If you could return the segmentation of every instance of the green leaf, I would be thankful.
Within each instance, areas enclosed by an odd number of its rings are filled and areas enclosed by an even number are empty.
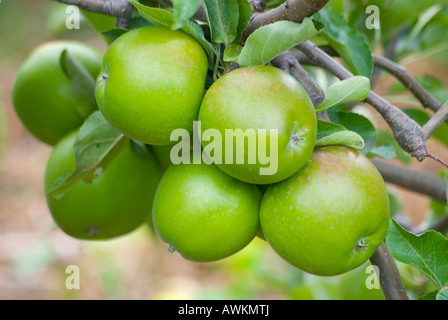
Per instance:
[[[74,99],[76,110],[82,118],[86,118],[90,114],[97,109],[97,104],[95,94],[95,88],[96,82],[84,66],[79,62],[65,49],[61,52],[60,60],[60,64],[64,73],[71,80],[71,91]]]
[[[445,287],[443,288],[438,292],[436,296],[436,300],[448,300],[448,287]]]
[[[338,111],[334,111],[333,108],[328,110],[328,115],[331,121],[332,122],[343,126],[349,130],[357,133],[364,139],[365,147],[362,151],[363,154],[368,154],[375,145],[376,135],[376,130],[373,124],[365,117],[359,114],[351,112]]]
[[[351,78],[344,80],[336,82],[325,90],[325,98],[321,105],[316,108],[317,113],[321,112],[335,105],[340,104],[351,102],[355,102],[362,101],[367,97],[370,91],[370,81],[368,78],[361,76],[356,76]]]
[[[140,16],[151,22],[152,24],[161,26],[170,27],[174,25],[176,21],[175,15],[171,12],[163,9],[150,7],[144,5],[140,3],[135,0],[128,0],[139,12]],[[201,44],[205,51],[209,59],[209,62],[213,62],[215,55],[215,50],[212,44],[205,39],[202,29],[199,25],[191,21],[187,21],[187,23],[180,29],[193,38]]]
[[[429,226],[433,225],[438,222],[441,218],[448,214],[448,209],[447,202],[438,200],[438,199],[431,198],[428,205],[428,209],[424,222],[425,225]]]
[[[117,19],[118,18],[109,16],[103,14],[86,11],[81,9],[82,14],[96,31],[100,33],[106,32],[108,30],[115,28],[115,27]],[[107,38],[104,39],[108,40]]]
[[[237,30],[239,22],[239,5],[237,0],[228,0],[224,1],[220,0],[201,0],[206,13],[209,26],[210,26],[212,42],[228,44],[234,41],[237,36]]]
[[[149,21],[139,16],[134,16],[136,17],[132,17],[129,22],[128,29],[131,30],[149,26],[153,26],[155,24],[153,24]]]
[[[103,36],[109,40],[109,43],[111,43],[117,39],[124,34],[128,32],[128,30],[127,29],[115,28],[113,29],[112,29],[102,33]]]
[[[446,193],[447,205],[448,203],[448,179],[447,177],[447,182]]]
[[[223,59],[223,60],[227,62],[232,61],[237,61],[239,56],[240,55],[243,48],[242,46],[235,44],[231,44],[225,48]]]
[[[199,7],[199,0],[173,0],[173,8],[175,19],[175,21],[171,27],[174,30],[181,28],[188,22],[191,17],[195,14]]]
[[[249,1],[245,0],[237,0],[239,7],[239,19],[237,29],[237,35],[234,41],[234,43],[239,43],[241,39],[242,34],[246,28],[251,18],[253,12],[251,7]]]
[[[448,100],[448,90],[440,80],[434,77],[427,75],[420,76],[414,77],[416,81],[441,103],[443,103]],[[396,82],[387,90],[387,94],[391,95],[392,94],[409,93],[408,89],[402,83],[398,81]],[[414,101],[418,100],[413,96],[409,97]]]
[[[373,60],[371,51],[364,37],[355,30],[350,27],[341,15],[329,6],[326,6],[312,17],[325,24],[325,28],[321,35],[329,42],[331,46],[339,55],[347,65],[350,70],[356,75],[362,75],[370,78],[373,68]]]
[[[395,215],[402,212],[403,208],[403,205],[401,200],[398,196],[397,194],[393,193],[388,190],[389,201],[390,205],[390,216],[394,216]]]
[[[78,134],[74,147],[76,166],[75,170],[67,176],[62,176],[53,187],[49,190],[48,194],[58,199],[62,197],[70,188],[81,180],[90,183],[97,177],[102,174],[107,167],[129,142],[129,139],[105,120],[100,111],[96,111],[89,116],[81,127]]]
[[[349,1],[350,7],[349,17],[350,25],[355,26],[359,32],[368,33],[372,32],[372,37],[376,31],[377,33],[381,32],[381,37],[380,41],[385,44],[393,37],[404,27],[412,27],[418,19],[418,16],[432,6],[438,4],[447,5],[448,1],[444,0],[430,0],[420,1],[398,0],[369,0],[368,2],[360,1]],[[367,30],[366,27],[366,19],[370,15],[366,13],[366,4],[378,6],[380,14],[381,28],[380,30]],[[399,47],[406,48],[401,46],[405,43],[405,38],[401,38],[399,42]]]
[[[259,28],[252,33],[248,38],[242,51],[237,61],[241,67],[256,65],[263,65],[267,63],[283,52],[319,34],[323,26],[319,23],[307,18],[301,24],[288,21],[279,21]]]
[[[404,109],[403,112],[404,112],[421,126],[422,126],[428,122],[430,118],[429,114],[425,111],[420,109],[414,109],[410,108],[408,109]],[[448,124],[446,123],[442,123],[433,134],[432,137],[433,137],[445,145],[448,146]]]
[[[409,232],[404,229],[395,221],[391,219],[386,240],[387,246],[392,256],[397,260],[403,263],[408,264],[420,270],[429,277],[441,288],[448,285],[448,240],[439,232],[432,230],[426,232],[420,235],[416,235]]]
[[[361,151],[364,147],[364,140],[360,135],[355,132],[347,130],[346,128],[340,125],[325,121],[321,120],[318,120],[318,129],[316,141],[315,146],[340,145],[347,146]]]

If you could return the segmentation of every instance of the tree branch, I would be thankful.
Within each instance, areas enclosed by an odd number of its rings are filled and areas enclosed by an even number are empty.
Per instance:
[[[248,36],[260,27],[271,23],[283,20],[287,20],[300,23],[307,17],[311,16],[320,10],[329,0],[288,0],[278,7],[263,13],[255,13],[252,17],[242,36],[241,43],[243,46]]]
[[[435,199],[445,202],[447,201],[446,196],[446,181],[433,174],[423,171],[407,167],[397,165],[390,162],[378,159],[371,159],[371,160],[383,177],[385,181],[405,188],[428,196]]]
[[[405,86],[422,104],[425,108],[427,107],[435,111],[439,110],[441,108],[442,104],[436,99],[422,86],[408,73],[406,68],[384,57],[374,54],[373,57],[373,61],[376,66],[386,71],[392,75],[405,85]]]
[[[377,266],[380,272],[379,276],[383,292],[388,300],[409,300],[396,265],[394,260],[390,255],[384,242],[377,250],[370,259],[372,263]],[[416,134],[418,144],[414,149],[406,148],[420,159],[423,159],[419,151],[421,149],[426,152],[426,145],[424,139],[420,139],[423,135],[419,126],[397,108],[375,94],[371,93],[369,100],[385,118],[387,118],[396,131],[396,136],[401,137],[405,131],[388,113],[398,113],[400,120],[404,119],[406,124],[410,122],[412,128],[415,128],[418,133]],[[312,49],[317,47],[308,41],[298,46],[308,57],[312,61],[316,62],[320,66],[332,66],[336,68],[326,68],[341,79],[345,79],[353,76],[350,72],[341,66],[334,60],[319,49],[317,53],[322,54],[323,59],[316,58],[316,51]],[[287,1],[284,5],[263,14],[257,15],[251,21],[243,36],[242,42],[243,44],[248,35],[260,26],[280,20],[289,20],[297,22],[301,22],[304,18],[299,21],[286,17],[284,10],[289,1]],[[308,15],[309,17],[325,5],[327,1],[322,1],[320,6],[315,12]]]
[[[382,116],[392,130],[395,138],[400,146],[407,152],[419,161],[423,161],[429,154],[426,145],[426,140],[421,127],[401,110],[387,101],[382,97],[371,91],[365,101],[374,107]]]
[[[365,102],[373,106],[382,116],[391,128],[396,139],[400,146],[407,152],[421,161],[425,159],[428,155],[428,151],[426,147],[426,141],[421,127],[401,110],[387,101],[383,98],[372,91],[371,90]],[[353,74],[346,69],[340,64],[326,53],[310,41],[305,41],[296,47],[307,55],[313,62],[329,71],[338,78],[342,80],[353,77]]]
[[[286,51],[271,61],[273,65],[287,72],[293,76],[297,80],[301,83],[307,92],[311,99],[315,107],[321,104],[325,97],[323,90],[321,88],[317,83],[299,63],[295,57],[288,51]]]
[[[132,4],[124,0],[112,0],[108,1],[98,0],[52,0],[62,3],[70,5],[74,5],[84,10],[96,13],[100,13],[106,15],[112,16],[117,18],[117,27],[122,28],[127,28],[130,19],[133,11],[133,7]]]
[[[445,203],[448,201],[446,196],[447,188],[447,181],[441,178],[436,175],[423,171],[397,165],[383,160],[375,159],[371,159],[372,162],[376,167],[386,182],[388,182],[425,195]],[[429,230],[435,230],[445,234],[448,230],[448,215],[447,215],[425,230],[412,229],[406,228],[410,231],[417,234]]]
[[[192,16],[197,20],[205,22],[207,21],[207,16],[205,11],[203,7],[201,2],[199,2],[199,6],[197,12]],[[158,0],[170,6],[173,6],[173,4],[171,0]]]
[[[380,280],[381,286],[387,300],[410,300],[406,292],[397,267],[395,262],[393,258],[390,254],[384,242],[383,242],[377,250],[370,259],[372,265],[377,266],[379,270],[379,274],[378,276]]]
[[[304,18],[311,16],[322,8],[330,0],[287,0],[284,4],[270,11],[262,13],[255,13],[243,34],[241,44],[243,44],[249,35],[258,28],[264,25],[282,20],[287,20],[297,22],[302,22]],[[411,147],[404,145],[404,149],[413,155],[422,160],[427,154],[416,152],[420,149],[427,150],[423,138],[423,145],[414,141],[420,137],[421,128],[414,122],[409,122],[410,118],[401,115],[396,107],[380,99],[383,99],[372,92],[366,102],[372,104],[385,118],[391,126],[396,136],[399,142],[408,139],[412,140]],[[397,299],[404,300],[409,299],[406,293],[394,260],[383,242],[371,258],[371,262],[379,268],[380,272],[379,276],[382,288],[387,299],[393,300]],[[75,5],[86,10],[117,17],[123,21],[130,19],[129,8],[129,3],[123,0],[116,0],[105,2],[93,0],[55,0],[63,3]],[[345,79],[353,76],[351,73],[308,41],[298,46],[310,59],[318,65],[324,67],[341,79]],[[297,79],[302,79],[303,69],[294,57],[291,63],[290,56],[286,66]],[[411,129],[407,131],[402,127],[410,124]],[[277,60],[279,64],[287,63]],[[401,126],[397,123],[404,122]]]

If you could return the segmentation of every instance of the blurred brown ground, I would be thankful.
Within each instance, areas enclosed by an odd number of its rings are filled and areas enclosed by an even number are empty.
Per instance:
[[[47,208],[43,187],[44,170],[51,148],[39,142],[27,132],[17,118],[11,103],[11,89],[17,67],[34,47],[55,37],[43,32],[43,20],[47,14],[47,0],[22,1],[26,14],[38,16],[29,22],[22,31],[16,45],[20,50],[9,56],[0,60],[0,107],[4,107],[7,125],[6,142],[0,161],[0,299],[108,299],[112,298],[127,299],[195,299],[204,288],[225,288],[242,280],[226,270],[226,262],[202,264],[185,261],[177,254],[170,255],[161,241],[144,228],[128,236],[109,242],[89,243],[72,239],[59,230],[54,223]],[[427,197],[390,185],[391,190],[396,190],[402,198],[406,215],[416,223],[420,223],[425,217],[428,203]],[[65,268],[73,263],[81,269],[81,289],[73,291],[65,289]],[[408,66],[412,74],[431,74],[448,83],[446,74],[435,66],[419,63]],[[258,299],[286,299],[284,292],[261,285],[256,294],[249,296]],[[267,251],[268,259],[281,274],[286,265],[261,241],[256,240],[254,246]],[[412,167],[436,173],[441,169],[439,164],[429,159],[420,163],[413,160]],[[90,31],[78,37],[104,51],[105,45],[101,38]],[[448,150],[431,140],[428,144],[431,152],[448,161]],[[379,93],[393,81],[389,78],[379,85]],[[12,32],[11,28],[2,32]]]
[[[0,4],[0,40],[0,111],[4,111],[6,126],[6,141],[0,157],[0,299],[188,299],[222,297],[231,298],[220,293],[233,285],[239,286],[241,279],[227,271],[229,261],[203,264],[186,261],[177,254],[169,254],[166,245],[145,226],[131,234],[112,241],[100,242],[79,241],[68,236],[58,229],[53,221],[46,205],[43,183],[45,167],[51,148],[32,137],[21,124],[12,106],[11,91],[17,68],[35,47],[50,40],[66,38],[83,41],[104,51],[107,43],[85,21],[81,21],[81,29],[68,31],[56,36],[48,31],[46,21],[55,2],[47,0],[7,0]],[[76,265],[80,268],[81,290],[67,290],[65,284],[68,276],[65,272],[68,265]],[[256,293],[242,294],[242,298],[281,299],[286,297],[274,289],[261,287]],[[272,251],[268,251],[270,261],[277,261],[280,270],[286,266]],[[252,245],[259,251],[267,245],[257,238]]]
[[[425,196],[394,185],[387,184],[390,190],[397,190],[401,196],[403,201],[404,213],[412,221],[417,225],[423,221],[427,212],[429,198]],[[448,78],[446,73],[447,67],[440,67],[425,60],[419,60],[405,65],[409,74],[417,76],[429,75],[441,81],[448,88]],[[410,166],[416,169],[438,174],[443,170],[443,166],[437,162],[431,159],[426,159],[422,163],[413,158]],[[442,159],[448,160],[448,148],[436,140],[432,138],[427,141],[428,150]],[[376,92],[380,94],[386,91],[388,87],[396,81],[392,76],[385,76],[375,89]],[[378,121],[378,126],[388,130],[387,126],[377,113]],[[396,103],[396,106],[403,108],[410,108],[406,103]],[[395,162],[400,163],[394,160]]]

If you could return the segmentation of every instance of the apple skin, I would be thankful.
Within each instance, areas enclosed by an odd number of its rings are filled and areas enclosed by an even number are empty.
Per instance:
[[[30,133],[41,141],[54,146],[62,137],[81,126],[86,117],[79,114],[74,103],[70,81],[63,71],[60,64],[60,56],[64,48],[86,68],[93,78],[96,78],[101,68],[102,54],[97,50],[79,42],[71,41],[55,41],[41,45],[31,53],[21,66],[17,72],[12,92],[13,105],[20,120]]]
[[[80,180],[59,199],[47,195],[48,206],[57,225],[66,233],[74,238],[90,240],[102,240],[111,239],[128,233],[134,230],[151,218],[153,199],[162,172],[154,155],[149,149],[147,153],[137,155],[129,144],[113,161],[103,174],[94,180],[92,185]],[[62,139],[54,148],[48,161],[45,176],[45,189],[47,193],[53,185],[64,173],[67,175],[75,169],[75,155],[73,149],[78,131],[74,131]]]
[[[119,130],[131,138],[147,144],[158,145],[165,145],[174,144],[170,140],[170,136],[173,130],[182,128],[188,130],[191,134],[193,130],[193,121],[197,119],[200,105],[205,92],[205,83],[208,66],[207,57],[202,47],[192,38],[180,31],[174,31],[164,27],[151,26],[132,30],[121,36],[111,44],[104,56],[102,69],[99,76],[96,87],[96,96],[99,107],[106,119]]]
[[[339,146],[329,146],[316,149],[308,163],[298,172],[288,179],[270,186],[263,196],[260,212],[260,221],[263,232],[271,247],[283,258],[291,264],[311,274],[326,276],[338,275],[357,267],[370,258],[385,238],[389,221],[389,198],[383,179],[375,167],[365,156],[350,148]]]
[[[187,260],[204,262],[220,260],[238,252],[251,242],[257,234],[259,227],[259,207],[261,199],[261,193],[255,185],[247,184],[231,177],[224,173],[214,165],[208,165],[203,164],[189,164],[171,165],[165,172],[161,180],[154,199],[153,214],[154,227],[162,240],[170,245],[170,250],[175,250]]]
[[[304,88],[289,74],[277,68],[266,66],[255,66],[236,69],[219,78],[208,90],[203,100],[199,115],[203,132],[209,129],[218,129],[222,136],[222,164],[217,164],[219,168],[228,174],[242,181],[255,184],[269,184],[283,180],[295,173],[304,165],[311,155],[315,144],[317,121],[314,107]],[[268,167],[260,163],[257,150],[257,161],[254,165],[248,163],[247,153],[243,164],[236,164],[234,147],[234,164],[225,163],[225,129],[240,129],[244,131],[248,129],[254,129],[257,133],[257,146],[259,139],[258,129],[278,129],[278,169],[276,173],[271,175],[260,175],[260,167]],[[201,141],[205,149],[209,142]],[[270,139],[268,137],[267,142],[268,147]],[[297,142],[294,138],[301,139]]]

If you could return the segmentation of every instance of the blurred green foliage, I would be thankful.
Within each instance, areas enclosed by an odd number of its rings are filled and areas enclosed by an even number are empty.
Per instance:
[[[84,41],[96,42],[101,36],[94,32],[90,22],[81,15],[80,25],[80,29],[68,30],[65,26],[65,22],[69,14],[65,12],[67,6],[54,1],[44,0],[3,0],[0,4],[0,39],[2,39],[2,44],[0,47],[0,70],[3,64],[16,64],[22,62],[32,49],[45,42],[58,39],[70,39]],[[100,16],[100,20],[107,20],[109,24],[113,18]]]
[[[0,95],[0,163],[3,155],[5,145],[6,133],[6,122],[3,104],[2,103],[2,98]]]

